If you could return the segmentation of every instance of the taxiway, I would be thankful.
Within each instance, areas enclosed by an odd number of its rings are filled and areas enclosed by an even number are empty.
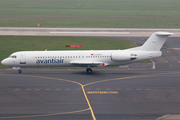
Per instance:
[[[119,29],[117,28],[37,28],[26,28],[12,27],[14,28],[8,27],[0,27],[0,35],[6,35],[23,36],[102,36],[100,37],[109,36],[113,37],[116,36],[121,36],[131,37],[133,36],[140,37],[144,36],[142,37],[148,36],[148,37],[153,33],[159,31],[165,31],[174,33],[173,37],[180,37],[180,30],[178,29],[142,29],[124,28]]]
[[[178,37],[170,37],[162,48],[163,56],[158,58],[154,58],[153,60],[156,64],[156,68],[151,70],[151,67],[145,67],[134,64],[123,67],[109,68],[101,69],[103,68],[93,69],[93,74],[90,75],[86,74],[85,69],[23,69],[23,74],[17,74],[17,71],[10,69],[0,69],[0,119],[27,120],[37,120],[41,119],[45,120],[54,119],[64,119],[62,120],[70,119],[74,120],[78,119],[95,120],[117,120],[133,119],[138,120],[153,119],[161,120],[176,119],[180,119],[179,115],[180,107],[179,103],[180,99],[179,90],[180,92],[180,83],[179,79],[180,75],[180,62],[179,64],[180,56],[180,52],[179,50],[180,42]],[[134,41],[138,45],[142,45],[148,37],[121,37],[123,36],[115,38]]]

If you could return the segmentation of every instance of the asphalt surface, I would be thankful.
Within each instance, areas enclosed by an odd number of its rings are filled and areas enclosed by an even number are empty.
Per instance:
[[[129,65],[123,67],[99,69],[93,69],[93,74],[90,75],[86,74],[85,69],[23,69],[23,74],[18,74],[17,71],[9,69],[0,69],[0,119],[27,120],[38,120],[40,119],[47,120],[51,119],[74,120],[84,119],[89,120],[95,119],[100,120],[105,120],[144,119],[157,119],[166,120],[167,115],[178,115],[180,110],[180,97],[179,93],[180,89],[180,83],[179,79],[180,75],[180,62],[178,64],[180,52],[177,48],[180,46],[179,38],[170,37],[162,48],[163,56],[158,58],[154,58],[153,60],[156,64],[156,69],[147,68],[143,66],[139,67],[135,64]],[[128,39],[133,41],[138,45],[142,45],[147,38],[143,37],[135,38],[137,37],[124,37],[124,39]],[[180,117],[176,116],[176,119],[180,119]],[[118,37],[118,39],[122,39],[122,37]]]
[[[155,119],[167,114],[179,114],[180,108],[179,102],[180,102],[179,88],[180,83],[179,79],[180,75],[180,70],[174,70],[123,70],[119,68],[109,68],[105,69],[94,69],[93,74],[88,76],[83,69],[23,69],[23,74],[17,74],[18,71],[1,69],[0,72],[1,80],[0,89],[0,119],[30,119],[34,120],[45,119],[45,120],[54,119],[92,119],[92,114],[90,110],[86,99],[81,87],[78,83],[84,85],[85,92],[92,108],[94,115],[97,120],[101,120],[108,119],[106,120],[119,119]]]

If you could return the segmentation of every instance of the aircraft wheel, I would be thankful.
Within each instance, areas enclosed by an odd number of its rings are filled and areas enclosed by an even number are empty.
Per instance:
[[[86,71],[88,74],[92,74],[92,69],[91,68],[87,68]]]
[[[21,74],[22,72],[22,70],[18,70],[18,73]]]

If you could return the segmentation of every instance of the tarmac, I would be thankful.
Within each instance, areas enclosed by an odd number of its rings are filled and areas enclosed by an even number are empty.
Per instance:
[[[0,119],[7,120],[11,119],[16,120],[48,120],[50,119],[55,120],[59,119],[66,120],[97,120],[148,120],[152,119],[163,120],[180,120],[180,93],[179,95],[180,87],[180,69],[179,57],[180,53],[179,49],[180,43],[178,37],[169,37],[162,49],[163,54],[162,57],[152,59],[155,64],[155,70],[152,63],[138,63],[112,68],[101,68],[93,69],[93,75],[86,74],[85,69],[74,69],[70,68],[64,69],[28,69],[24,68],[22,74],[18,74],[16,70],[8,69],[0,69]],[[142,45],[148,37],[115,37],[119,39],[133,40],[137,45]]]
[[[47,120],[52,119],[64,119],[62,120],[71,119],[87,119],[108,120],[141,119],[157,119],[163,116],[167,115],[171,116],[175,114],[177,116],[180,110],[180,97],[179,93],[180,89],[180,83],[179,78],[180,74],[180,70],[126,70],[119,68],[93,69],[93,74],[91,75],[86,74],[85,69],[23,69],[23,74],[17,74],[18,71],[2,69],[0,71],[1,80],[0,89],[1,98],[0,96],[0,119],[29,119],[36,120],[43,119]]]

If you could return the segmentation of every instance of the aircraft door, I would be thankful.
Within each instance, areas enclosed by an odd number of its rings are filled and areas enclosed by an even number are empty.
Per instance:
[[[20,53],[20,64],[26,64],[26,53],[24,52],[22,53]]]

